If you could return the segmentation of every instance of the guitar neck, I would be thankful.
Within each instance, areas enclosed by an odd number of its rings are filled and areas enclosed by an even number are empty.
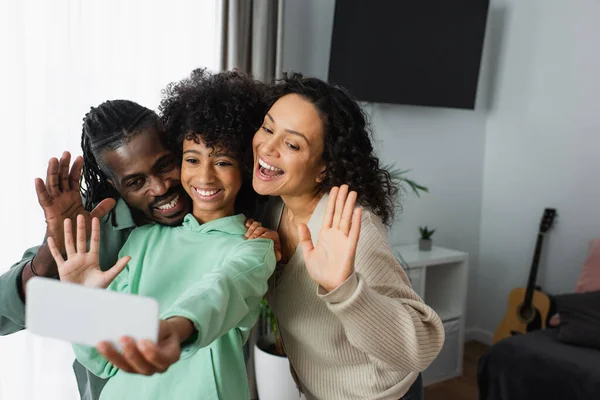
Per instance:
[[[528,280],[524,304],[526,307],[530,307],[533,295],[535,289],[539,263],[543,241],[544,236],[540,231],[537,237],[535,249],[530,272]]]

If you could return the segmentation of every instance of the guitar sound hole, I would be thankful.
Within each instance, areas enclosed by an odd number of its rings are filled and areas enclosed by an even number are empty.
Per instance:
[[[533,308],[529,307],[521,306],[519,309],[519,315],[522,320],[526,322],[530,322],[533,318],[535,315],[535,311]]]
[[[538,309],[534,307],[525,307],[521,305],[518,312],[521,320],[527,324],[526,328],[526,332],[530,332],[536,330],[541,329],[542,325],[542,320],[541,315]]]

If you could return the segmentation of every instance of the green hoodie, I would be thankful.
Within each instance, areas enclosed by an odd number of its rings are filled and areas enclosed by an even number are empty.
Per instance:
[[[245,215],[221,218],[202,225],[189,213],[180,227],[169,227],[158,225],[143,226],[134,230],[122,249],[119,256],[131,255],[131,260],[125,269],[110,286],[110,290],[152,297],[159,301],[161,320],[178,315],[193,321],[197,333],[182,349],[181,359],[162,374],[156,374],[150,377],[126,373],[117,369],[91,347],[75,345],[74,349],[78,360],[93,373],[103,378],[110,378],[101,395],[101,399],[249,399],[247,378],[242,348],[259,314],[261,299],[267,290],[267,281],[276,266],[272,240],[262,239],[246,240]]]

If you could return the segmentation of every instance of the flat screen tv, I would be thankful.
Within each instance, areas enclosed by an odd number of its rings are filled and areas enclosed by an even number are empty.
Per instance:
[[[474,109],[489,5],[489,0],[336,0],[329,68],[329,81],[344,87],[359,100],[368,102],[419,105],[451,108]]]

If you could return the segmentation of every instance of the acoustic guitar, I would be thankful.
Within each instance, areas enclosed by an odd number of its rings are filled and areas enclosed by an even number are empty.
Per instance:
[[[516,288],[511,291],[508,300],[508,306],[504,318],[499,325],[494,335],[493,343],[516,334],[523,334],[535,330],[545,328],[548,315],[551,305],[551,301],[548,295],[540,290],[536,285],[537,276],[541,250],[545,234],[552,228],[557,213],[555,208],[546,208],[541,219],[532,263],[526,288]]]

